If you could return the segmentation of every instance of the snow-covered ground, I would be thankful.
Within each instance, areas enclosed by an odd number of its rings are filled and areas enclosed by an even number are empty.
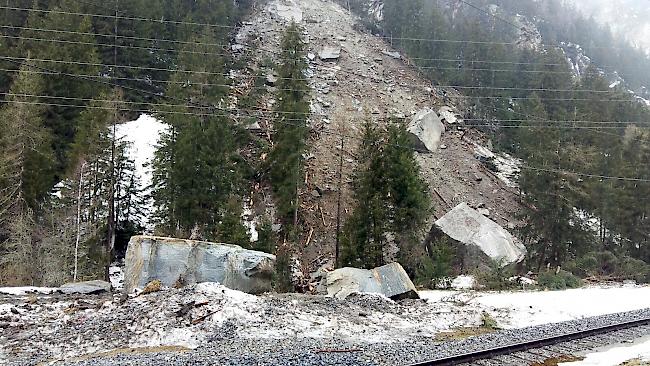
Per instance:
[[[0,336],[0,360],[25,352],[56,357],[67,357],[116,348],[131,347],[180,346],[195,349],[215,335],[227,332],[228,336],[239,339],[285,339],[289,338],[340,339],[347,341],[368,343],[387,342],[406,342],[410,339],[429,337],[454,328],[480,326],[483,314],[488,312],[502,328],[517,328],[645,308],[650,305],[650,286],[630,286],[591,287],[575,290],[530,292],[422,291],[421,295],[426,301],[409,300],[404,302],[395,302],[380,296],[353,296],[343,301],[327,297],[292,294],[271,294],[256,296],[229,289],[213,282],[176,289],[168,289],[162,292],[132,297],[123,303],[119,295],[86,296],[40,295],[37,302],[27,302],[27,290],[13,291],[17,296],[0,295],[0,319],[10,324],[3,330],[6,337]],[[456,281],[458,285],[466,285],[471,281],[464,277]]]
[[[560,363],[559,366],[617,366],[631,360],[637,360],[645,362],[650,362],[650,337],[646,337],[632,344],[622,345],[617,345],[598,351],[587,354],[583,360],[574,362]]]
[[[144,195],[149,193],[152,182],[153,174],[150,164],[153,158],[160,135],[166,129],[166,125],[162,122],[151,116],[143,113],[137,120],[131,121],[118,125],[116,133],[118,139],[129,143],[127,154],[129,158],[134,160],[135,164],[136,174],[140,179]],[[144,226],[148,227],[148,213],[153,210],[153,202],[147,202],[145,209],[146,212],[143,216]]]
[[[23,296],[31,294],[50,294],[58,291],[58,288],[44,287],[34,287],[28,286],[26,287],[0,287],[0,294],[16,296]]]

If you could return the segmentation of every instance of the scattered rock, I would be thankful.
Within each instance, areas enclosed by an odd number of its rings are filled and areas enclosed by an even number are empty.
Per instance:
[[[292,0],[279,2],[275,4],[275,13],[281,18],[289,22],[293,21],[297,23],[301,23],[303,19],[303,13],[301,8],[299,4]]]
[[[278,80],[278,79],[275,75],[269,74],[266,78],[266,84],[270,86],[275,86]]]
[[[111,288],[111,284],[105,281],[97,280],[92,281],[87,281],[83,282],[69,283],[65,284],[59,288],[59,291],[65,294],[96,294],[106,292],[110,292]]]
[[[391,51],[383,50],[382,53],[383,54],[387,56],[391,57],[395,59],[401,59],[401,57],[400,53],[395,51]]]
[[[231,46],[231,50],[234,52],[240,52],[244,50],[245,48],[245,46],[241,44],[234,44]]]
[[[469,247],[477,248],[491,259],[497,261],[501,261],[503,265],[511,264],[523,260],[526,253],[525,247],[519,242],[508,232],[499,225],[465,203],[461,203],[434,223],[435,225],[447,235],[453,239],[462,243]]]
[[[370,270],[354,268],[341,268],[328,273],[325,279],[325,287],[328,295],[343,299],[354,293],[373,293],[383,295],[394,300],[409,298],[418,299],[419,296],[414,285],[402,267],[399,263],[392,263],[387,265]]]
[[[448,106],[444,106],[439,109],[438,113],[443,120],[447,123],[450,124],[454,124],[458,122],[459,122],[458,114],[450,107]]]
[[[147,236],[132,236],[127,250],[125,264],[125,290],[131,293],[134,289],[143,287],[152,280],[159,280],[163,286],[172,287],[181,276],[185,284],[190,284],[204,282],[218,282],[229,288],[250,293],[261,293],[271,290],[271,281],[274,272],[275,256],[265,253],[247,250],[235,245],[221,244],[199,241]]]
[[[407,130],[412,136],[417,151],[426,153],[427,152],[435,152],[441,144],[441,137],[445,130],[445,126],[441,121],[438,115],[431,109],[423,109],[415,115],[409,124]]]

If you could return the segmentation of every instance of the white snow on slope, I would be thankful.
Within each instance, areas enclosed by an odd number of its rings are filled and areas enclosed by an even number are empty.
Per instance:
[[[484,158],[492,159],[497,168],[498,172],[494,173],[508,186],[514,188],[518,187],[518,183],[517,183],[523,162],[522,160],[503,152],[496,154],[491,151],[487,148],[475,143],[474,142],[475,154]]]
[[[639,342],[635,342],[634,344],[624,346],[620,345],[601,351],[588,354],[583,361],[560,363],[559,366],[617,366],[633,359],[638,359],[641,361],[650,361],[650,338],[646,337]]]
[[[136,175],[140,178],[141,184],[145,194],[149,193],[152,182],[153,175],[152,168],[148,165],[152,161],[160,135],[167,127],[164,123],[147,114],[143,114],[136,120],[127,122],[117,126],[117,138],[121,140],[131,142],[127,152],[129,158],[133,159],[135,163]],[[148,202],[145,208],[144,221],[144,226],[148,227],[148,220],[149,214],[153,209],[153,202]]]

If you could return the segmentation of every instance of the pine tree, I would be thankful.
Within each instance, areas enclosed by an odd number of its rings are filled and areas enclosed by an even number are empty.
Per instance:
[[[248,249],[252,248],[251,247],[250,237],[245,226],[242,224],[242,201],[236,196],[231,196],[226,204],[219,227],[219,240],[225,243],[238,245]]]
[[[269,155],[269,175],[278,204],[278,215],[287,223],[296,223],[299,191],[302,179],[303,161],[302,156],[305,150],[305,141],[307,132],[306,119],[309,112],[309,105],[307,94],[309,89],[305,78],[306,62],[304,45],[300,35],[300,29],[296,24],[292,24],[287,29],[283,37],[281,58],[283,62],[278,71],[279,76],[277,102],[277,115],[274,125],[276,132],[273,137],[274,145]]]
[[[0,272],[2,278],[14,284],[34,283],[36,279],[35,274],[31,272],[32,265],[34,240],[32,237],[34,222],[32,207],[36,207],[37,199],[35,192],[40,191],[43,184],[38,174],[40,169],[46,169],[51,157],[47,132],[44,127],[43,108],[32,95],[41,95],[43,88],[43,81],[38,74],[31,73],[29,66],[23,65],[0,113]]]
[[[387,199],[389,190],[386,180],[381,147],[383,135],[377,127],[373,126],[370,122],[365,122],[363,137],[359,152],[359,164],[355,170],[354,177],[354,198],[356,203],[351,215],[344,226],[341,236],[341,245],[342,249],[340,265],[367,268],[371,268],[382,265],[384,261],[383,253],[387,240],[386,235],[389,230],[389,216]]]
[[[344,227],[341,239],[342,249],[341,265],[370,268],[386,264],[387,245],[392,242],[399,250],[399,260],[414,274],[419,263],[418,258],[428,255],[421,243],[422,229],[430,211],[430,205],[426,185],[420,176],[418,163],[415,159],[411,141],[402,122],[394,119],[387,132],[383,132],[369,123],[365,123],[363,138],[359,151],[360,163],[355,172],[354,183],[354,193],[355,205],[352,213]]]
[[[100,60],[97,50],[91,18],[89,16],[81,17],[72,13],[82,13],[81,5],[75,0],[62,0],[58,2],[51,2],[51,11],[44,14],[37,12],[31,13],[27,23],[28,30],[23,31],[20,35],[26,37],[18,47],[25,53],[30,53],[32,58],[31,64],[52,71],[45,80],[45,85],[42,94],[52,97],[91,99],[99,94],[102,89],[98,84],[81,78],[68,76],[68,74],[99,76],[100,68]],[[45,124],[51,131],[55,162],[49,185],[45,191],[40,192],[42,197],[56,181],[74,162],[68,161],[68,155],[75,138],[79,114],[83,109],[76,107],[68,107],[66,103],[60,103],[60,99],[49,99],[44,102],[53,103],[47,109]],[[49,32],[46,38],[42,32],[33,29],[65,30],[67,32]],[[58,62],[46,62],[37,60],[55,60]]]
[[[187,105],[168,107],[161,117],[169,125],[169,129],[161,138],[154,162],[154,200],[157,208],[158,228],[162,233],[187,237],[196,228],[204,239],[218,240],[219,227],[228,199],[233,195],[238,195],[245,167],[237,152],[237,142],[234,137],[235,126],[220,107],[225,97],[224,80],[214,77],[224,69],[219,59],[207,58],[199,54],[185,53],[179,57],[180,69],[196,71],[190,74],[180,71],[174,74],[166,94],[176,99],[188,101]],[[201,34],[193,36],[188,42],[187,49],[216,53],[217,49],[211,40],[215,37],[212,29],[206,28]]]

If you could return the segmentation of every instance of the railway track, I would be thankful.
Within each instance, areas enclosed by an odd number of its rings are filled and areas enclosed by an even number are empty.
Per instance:
[[[650,316],[645,318],[592,327],[557,335],[543,336],[537,339],[527,340],[520,342],[509,343],[494,347],[489,347],[485,349],[432,359],[412,364],[409,366],[471,365],[529,365],[564,356],[569,356],[597,348],[618,343],[625,342],[650,335]]]

